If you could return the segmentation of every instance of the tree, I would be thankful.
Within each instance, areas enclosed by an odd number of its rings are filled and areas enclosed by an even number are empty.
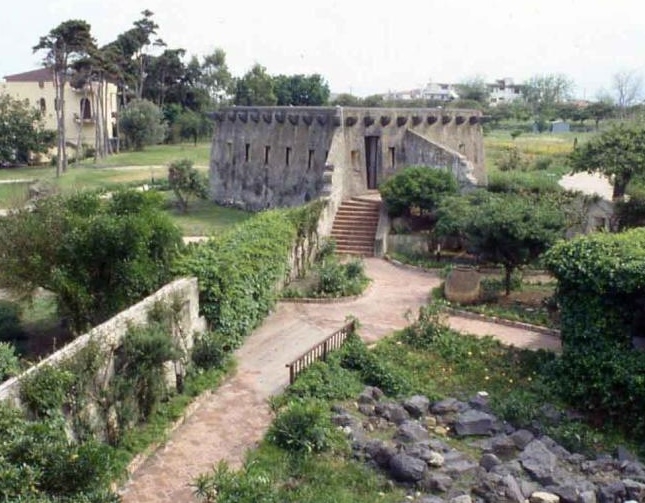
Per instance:
[[[70,20],[62,23],[40,39],[38,44],[32,48],[34,52],[45,50],[44,66],[52,69],[56,103],[55,109],[57,121],[58,140],[57,145],[57,168],[56,173],[59,177],[67,168],[65,117],[65,88],[71,63],[76,59],[85,56],[95,45],[89,24],[82,20]]]
[[[613,88],[615,95],[616,104],[621,113],[624,118],[625,110],[639,101],[643,93],[643,77],[634,71],[625,71],[619,72],[613,75]]]
[[[523,84],[523,94],[526,101],[531,107],[534,114],[542,116],[547,116],[553,113],[555,105],[570,98],[574,86],[572,80],[562,74],[548,74],[546,75],[535,75]]]
[[[211,54],[204,56],[201,66],[202,76],[200,82],[207,90],[213,104],[219,104],[226,100],[231,90],[233,79],[226,62],[226,54],[224,50],[220,48],[216,48]]]
[[[159,143],[164,139],[166,127],[163,122],[163,114],[160,108],[148,100],[132,100],[120,114],[119,123],[121,129],[125,135],[130,147],[136,150],[143,150],[144,146]]]
[[[53,136],[50,131],[45,131],[40,111],[28,105],[26,101],[17,100],[8,95],[0,95],[0,164],[11,164],[28,163],[31,153],[44,153],[53,141]]]
[[[612,127],[571,152],[569,156],[569,162],[573,172],[598,172],[613,179],[613,196],[615,200],[623,198],[628,184],[636,176],[645,174],[645,126],[638,124],[629,124],[622,123]]]
[[[559,239],[563,237],[565,225],[564,215],[552,201],[545,201],[509,194],[494,194],[482,199],[481,197],[472,199],[472,207],[468,208],[453,201],[449,202],[450,206],[444,206],[439,213],[440,217],[438,223],[445,231],[458,232],[460,227],[471,250],[483,259],[503,266],[505,273],[504,279],[506,295],[510,294],[512,273],[519,267],[531,263]],[[448,212],[450,208],[458,210],[456,217]],[[441,222],[446,217],[449,222]]]
[[[194,198],[207,199],[208,195],[208,187],[207,182],[198,170],[193,165],[193,161],[186,159],[170,162],[168,173],[168,179],[170,187],[173,191],[177,199],[179,207],[183,213],[187,212],[190,199]]]
[[[277,98],[274,92],[274,85],[273,78],[267,73],[266,68],[256,63],[244,76],[236,81],[234,101],[236,105],[249,106],[274,106],[277,102]]]
[[[348,93],[342,93],[337,96],[331,101],[331,105],[336,106],[340,106],[357,107],[362,105],[362,101],[361,98]]]
[[[479,76],[469,78],[456,85],[457,92],[460,100],[471,100],[479,102],[483,106],[487,106],[489,101],[490,91],[483,77]]]
[[[0,255],[3,265],[0,271],[0,285],[24,293],[31,293],[39,286],[55,293],[60,314],[69,318],[75,330],[79,332],[103,321],[154,291],[171,279],[171,266],[178,254],[182,243],[180,231],[161,209],[162,199],[157,192],[117,191],[107,201],[97,193],[79,193],[69,197],[53,197],[39,200],[32,210],[21,210],[0,220]]]
[[[277,99],[277,104],[281,106],[319,106],[326,105],[328,101],[330,93],[329,86],[322,76],[318,74],[306,75],[299,74],[290,76],[284,75],[279,75],[274,78],[274,88]]]
[[[599,125],[600,121],[609,118],[614,114],[615,108],[613,104],[609,101],[603,100],[599,100],[592,103],[587,107],[587,112],[588,116],[594,120],[596,130],[599,130]]]
[[[458,188],[457,183],[452,173],[439,168],[433,168],[425,166],[410,166],[401,170],[386,180],[379,188],[382,197],[391,216],[409,215],[411,208],[417,208],[423,212],[431,212],[443,196],[456,193]]]
[[[186,68],[182,60],[186,51],[183,49],[165,49],[163,53],[156,57],[149,57],[148,68],[145,79],[146,85],[143,97],[155,103],[160,107],[164,106],[168,94],[173,97],[172,101],[176,103],[181,101],[183,92],[181,88],[185,78]]]

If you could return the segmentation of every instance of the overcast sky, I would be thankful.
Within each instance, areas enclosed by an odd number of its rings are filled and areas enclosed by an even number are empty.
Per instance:
[[[257,61],[271,73],[320,73],[328,80],[332,92],[350,92],[360,95],[419,87],[430,80],[456,82],[476,76],[492,80],[509,76],[519,83],[536,74],[564,73],[575,82],[575,96],[593,99],[601,89],[611,90],[612,75],[622,71],[634,71],[645,74],[645,4],[638,0],[309,0],[20,0],[4,5],[0,33],[0,77],[39,67],[41,58],[30,50],[38,40],[61,22],[70,19],[85,19],[90,25],[99,45],[108,43],[130,27],[144,9],[151,9],[159,26],[159,36],[172,48],[184,47],[189,55],[203,56],[219,46],[225,50],[230,68],[234,75],[242,75]]]

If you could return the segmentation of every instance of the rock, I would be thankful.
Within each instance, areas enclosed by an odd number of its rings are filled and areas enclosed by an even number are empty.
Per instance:
[[[489,414],[476,410],[471,409],[459,414],[455,422],[454,427],[456,434],[460,436],[477,435],[490,435],[493,431],[494,426],[496,419]]]
[[[441,453],[445,453],[451,451],[452,448],[447,444],[441,440],[435,438],[431,438],[427,443],[430,448],[436,451]]]
[[[461,495],[453,497],[449,501],[449,503],[472,503],[472,498],[468,495]]]
[[[579,492],[574,486],[568,485],[563,485],[565,486],[560,486],[552,490],[553,493],[557,495],[560,499],[560,503],[577,503],[578,501]]]
[[[410,417],[406,410],[400,405],[396,403],[389,402],[387,403],[380,403],[376,405],[375,410],[375,414],[376,414],[397,425],[399,425],[405,421],[410,419]]]
[[[437,421],[436,417],[432,416],[428,416],[425,420],[426,427],[429,429],[432,429],[436,427],[437,425]]]
[[[331,419],[333,425],[344,427],[348,427],[352,428],[356,427],[359,423],[357,419],[350,414],[346,412],[334,415]]]
[[[596,491],[584,491],[579,494],[577,503],[597,503]]]
[[[629,479],[625,479],[621,481],[624,484],[628,498],[638,501],[645,501],[645,484],[640,482]]]
[[[516,479],[512,475],[508,474],[502,478],[502,482],[504,489],[504,495],[509,502],[518,503],[524,503],[525,498]]]
[[[380,440],[372,440],[365,445],[364,450],[365,452],[379,467],[384,468],[389,466],[390,459],[397,453],[396,449],[392,446],[386,444]]]
[[[422,481],[417,484],[424,490],[436,492],[446,492],[450,490],[454,482],[450,476],[444,473],[433,472],[427,471]]]
[[[430,453],[427,459],[425,459],[425,460],[430,467],[436,468],[440,467],[444,465],[445,461],[444,457],[439,453],[435,451],[430,451]]]
[[[394,437],[398,442],[409,443],[420,442],[429,439],[429,433],[424,427],[417,422],[408,420],[403,422],[399,427]]]
[[[621,445],[622,446],[618,446],[617,451],[617,457],[618,461],[626,461],[633,462],[638,460],[636,456],[630,451],[625,447]]]
[[[524,450],[519,456],[520,462],[524,469],[530,474],[532,478],[544,485],[550,485],[555,483],[554,478],[554,473],[557,461],[556,456],[539,440],[535,439],[526,446]]]
[[[360,413],[366,416],[371,416],[373,415],[375,411],[375,407],[373,404],[363,403],[359,403],[358,410]]]
[[[627,493],[625,484],[621,481],[615,482],[600,486],[598,492],[598,496],[601,503],[609,503],[620,502],[624,501]]]
[[[422,395],[416,395],[409,398],[403,402],[403,406],[410,416],[417,419],[422,417],[428,413],[430,402],[428,398]]]
[[[438,426],[434,428],[434,433],[440,436],[447,436],[448,434],[448,430],[446,427],[440,426]]]
[[[444,459],[444,469],[447,473],[453,477],[458,478],[475,471],[479,465],[471,460],[465,459],[458,459],[449,461]]]
[[[480,410],[486,412],[490,412],[489,401],[489,394],[484,391],[479,391],[473,398],[469,399],[468,403],[473,409]]]
[[[417,501],[419,502],[417,503],[445,503],[443,499],[439,497],[435,496],[426,496]]]
[[[372,393],[371,390],[365,390],[358,396],[357,401],[359,404],[363,404],[374,405],[376,402]]]
[[[554,494],[546,492],[539,491],[533,493],[529,498],[529,503],[559,503],[560,500],[558,496]]]
[[[529,430],[521,429],[514,432],[510,437],[513,441],[518,449],[522,450],[534,439],[534,435]]]
[[[423,479],[426,469],[426,463],[422,460],[403,453],[393,455],[389,462],[389,469],[390,473],[395,480],[402,482],[416,482]]]
[[[492,452],[501,458],[507,460],[509,459],[516,453],[517,447],[515,443],[511,437],[504,435],[500,435],[493,438],[491,444],[491,448]]]
[[[558,457],[563,459],[567,459],[571,456],[570,452],[560,445],[551,438],[545,435],[543,435],[540,439],[543,444],[554,454]]]
[[[501,464],[501,460],[494,454],[490,453],[485,453],[480,459],[479,466],[483,467],[486,471],[490,471],[494,467]]]
[[[443,415],[447,414],[456,413],[463,409],[465,404],[459,401],[454,398],[448,398],[435,403],[434,403],[430,409],[433,414],[439,415]]]

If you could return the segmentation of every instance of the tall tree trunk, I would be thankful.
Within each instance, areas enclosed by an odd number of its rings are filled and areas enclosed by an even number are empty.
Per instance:
[[[87,96],[87,92],[84,88],[83,94],[83,98],[81,99],[81,103],[79,119],[77,130],[76,152],[76,156],[74,162],[75,165],[78,166],[83,149],[81,145],[82,141],[82,131],[84,123],[86,108],[88,101],[86,101]]]
[[[505,288],[506,296],[510,296],[511,286],[511,278],[513,269],[511,265],[506,265],[504,266],[505,274]]]

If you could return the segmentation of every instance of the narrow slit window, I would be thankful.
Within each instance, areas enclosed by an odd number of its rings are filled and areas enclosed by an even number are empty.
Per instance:
[[[264,163],[265,165],[269,164],[270,148],[270,146],[265,146],[265,150]]]
[[[286,166],[288,166],[290,165],[291,149],[290,147],[286,147],[285,156],[285,162]]]
[[[314,166],[313,165],[315,150],[310,149],[308,152],[308,169],[310,169]]]
[[[245,146],[245,162],[249,162],[250,156],[250,143],[246,143]]]
[[[232,143],[233,142],[227,142],[227,153],[228,161],[231,162],[232,162],[233,158]]]
[[[390,160],[390,164],[391,168],[395,168],[396,167],[395,160],[395,147],[389,147]]]

